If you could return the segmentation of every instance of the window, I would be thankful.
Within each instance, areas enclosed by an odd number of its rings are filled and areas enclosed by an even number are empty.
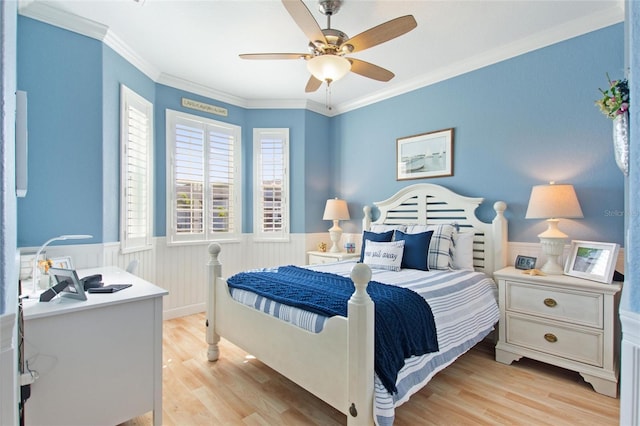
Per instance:
[[[152,173],[153,107],[151,103],[122,84],[121,89],[121,125],[121,176],[120,180],[121,190],[120,233],[121,249],[123,253],[128,253],[151,248],[153,210],[152,209]]]
[[[253,130],[254,158],[254,239],[259,240],[288,240],[289,234],[289,177],[288,173],[289,163],[289,129],[261,129],[257,128]]]
[[[168,174],[167,191],[168,195],[167,228],[167,235],[169,243],[209,241],[215,239],[238,239],[241,232],[241,130],[238,126],[180,112],[167,110],[167,163]]]

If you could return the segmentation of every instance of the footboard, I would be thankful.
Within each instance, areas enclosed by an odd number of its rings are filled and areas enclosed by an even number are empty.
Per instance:
[[[348,317],[333,317],[327,320],[321,333],[312,333],[240,303],[232,299],[225,281],[222,277],[221,265],[218,258],[221,248],[219,244],[213,243],[207,247],[210,255],[208,265],[206,339],[208,346],[207,358],[214,362],[219,356],[218,342],[221,336],[254,356],[264,363],[347,415],[349,425],[373,425],[374,365],[374,304],[365,290],[372,275],[369,267],[363,264],[356,264],[350,274],[356,288],[348,304]]]

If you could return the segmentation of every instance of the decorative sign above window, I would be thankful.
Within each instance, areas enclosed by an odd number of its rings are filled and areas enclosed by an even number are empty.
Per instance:
[[[182,106],[188,108],[202,111],[226,117],[228,114],[228,109],[220,107],[193,100],[185,98],[182,98],[182,103],[181,101]]]

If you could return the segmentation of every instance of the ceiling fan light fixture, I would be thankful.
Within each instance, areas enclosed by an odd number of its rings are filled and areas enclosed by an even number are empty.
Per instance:
[[[307,61],[307,67],[310,73],[317,79],[321,81],[329,81],[334,82],[344,77],[351,70],[351,62],[343,57],[335,55],[320,55],[312,58]]]

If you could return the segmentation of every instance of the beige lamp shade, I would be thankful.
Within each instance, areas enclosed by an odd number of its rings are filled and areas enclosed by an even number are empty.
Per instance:
[[[351,64],[348,60],[341,56],[327,54],[327,55],[316,56],[307,61],[307,67],[310,73],[318,80],[332,82],[336,81],[344,77],[351,70]]]
[[[327,200],[323,216],[323,220],[349,220],[350,218],[346,201],[336,198]]]
[[[573,185],[567,184],[554,184],[553,182],[548,185],[537,185],[532,188],[531,194],[525,218],[530,219],[571,218],[582,218],[583,214],[574,189]]]

